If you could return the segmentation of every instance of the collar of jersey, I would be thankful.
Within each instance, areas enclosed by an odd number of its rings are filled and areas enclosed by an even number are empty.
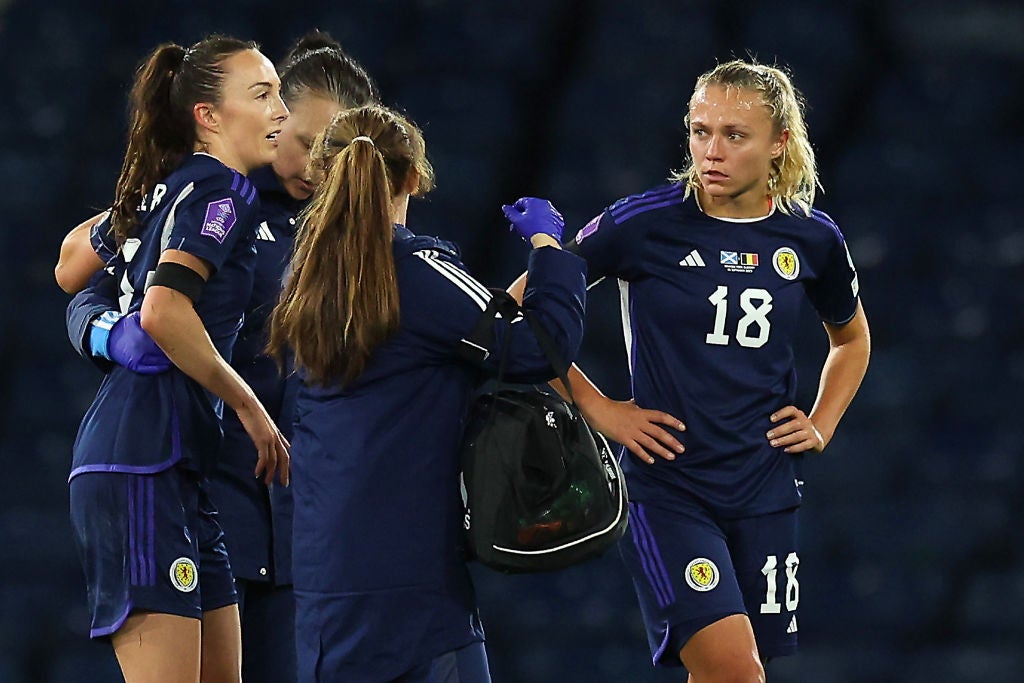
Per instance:
[[[752,223],[761,221],[770,217],[775,213],[777,202],[773,200],[770,208],[767,214],[758,217],[744,218],[736,218],[713,216],[706,213],[701,206],[696,192],[694,192],[693,197],[697,207],[705,216],[712,219],[730,223]]]

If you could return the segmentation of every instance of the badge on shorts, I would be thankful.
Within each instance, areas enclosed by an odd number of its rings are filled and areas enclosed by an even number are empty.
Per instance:
[[[219,243],[223,243],[228,234],[234,226],[237,220],[232,198],[228,197],[208,204],[201,232],[202,235],[211,237]]]
[[[178,590],[182,592],[191,592],[198,586],[198,574],[196,565],[189,557],[180,557],[171,564],[169,575],[172,585]]]
[[[706,558],[695,558],[687,566],[685,572],[685,578],[688,585],[693,589],[699,592],[704,592],[712,590],[718,585],[719,579],[719,571],[716,565],[710,560]]]

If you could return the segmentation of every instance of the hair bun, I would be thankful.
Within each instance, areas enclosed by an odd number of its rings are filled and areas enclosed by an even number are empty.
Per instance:
[[[305,53],[323,49],[338,50],[336,51],[343,52],[340,42],[336,41],[329,33],[315,29],[298,39],[289,52],[286,58],[286,62],[293,62]]]

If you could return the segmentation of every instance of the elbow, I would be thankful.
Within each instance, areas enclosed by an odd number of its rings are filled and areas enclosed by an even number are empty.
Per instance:
[[[853,346],[856,350],[857,355],[861,358],[862,363],[865,368],[869,365],[871,350],[871,338],[869,330],[866,324],[860,334],[855,338]]]
[[[54,268],[54,276],[58,285],[65,293],[73,295],[80,291],[86,286],[87,282],[83,281],[81,277],[76,277],[74,273],[60,260]]]
[[[65,270],[60,262],[54,267],[54,277],[59,287],[67,294],[73,294],[77,292],[72,288],[72,284],[69,279],[65,275]]]
[[[561,339],[559,345],[559,352],[561,353],[566,365],[572,365],[577,359],[582,342],[582,328],[577,332],[574,330]]]
[[[139,323],[141,328],[155,341],[159,344],[159,340],[164,337],[169,325],[168,316],[163,306],[151,300],[151,297],[147,296],[143,300],[139,315]]]
[[[584,321],[583,312],[581,309],[578,316],[568,325],[562,330],[562,334],[558,340],[560,346],[560,350],[567,364],[570,365],[576,361],[582,344],[584,333]]]

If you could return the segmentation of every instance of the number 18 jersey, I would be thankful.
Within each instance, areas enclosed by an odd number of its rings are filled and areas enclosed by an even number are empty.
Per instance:
[[[794,402],[797,387],[793,348],[802,304],[808,300],[823,321],[842,325],[854,317],[858,301],[858,277],[837,224],[821,211],[788,215],[775,209],[759,219],[720,219],[703,214],[694,196],[686,197],[681,184],[663,186],[616,202],[578,232],[573,249],[586,259],[592,277],[611,276],[619,280],[623,327],[634,398],[640,407],[665,411],[683,420],[687,431],[673,433],[687,449],[672,462],[658,458],[652,466],[630,456],[624,463],[631,499],[669,507],[681,491],[691,494],[721,517],[732,518],[762,514],[799,505],[800,499],[792,457],[767,442],[771,413]]]

